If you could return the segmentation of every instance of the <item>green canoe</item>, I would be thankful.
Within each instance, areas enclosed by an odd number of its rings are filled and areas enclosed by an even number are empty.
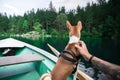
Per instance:
[[[55,65],[58,58],[55,56],[41,49],[26,43],[12,38],[8,38],[6,39],[0,40],[0,80],[39,80],[42,74],[51,72],[51,71]],[[73,80],[73,76],[71,74],[68,78],[68,80]]]

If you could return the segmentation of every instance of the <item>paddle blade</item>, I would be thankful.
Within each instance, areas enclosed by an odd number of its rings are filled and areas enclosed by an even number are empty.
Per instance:
[[[47,44],[48,46],[54,54],[55,54],[58,58],[60,54],[61,53],[49,44]]]

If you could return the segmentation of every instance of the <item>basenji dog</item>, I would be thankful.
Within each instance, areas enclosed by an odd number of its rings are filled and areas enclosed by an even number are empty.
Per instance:
[[[78,50],[76,49],[75,44],[79,44],[79,40],[81,36],[81,33],[80,32],[82,28],[82,25],[80,21],[79,20],[76,26],[72,26],[68,20],[66,23],[66,25],[69,31],[69,41],[66,47],[65,46],[65,50],[62,51],[59,57],[55,66],[51,72],[51,73],[42,74],[44,75],[40,77],[42,78],[39,80],[67,80],[67,78],[70,74],[75,72],[76,70],[77,65],[80,60],[80,54]]]

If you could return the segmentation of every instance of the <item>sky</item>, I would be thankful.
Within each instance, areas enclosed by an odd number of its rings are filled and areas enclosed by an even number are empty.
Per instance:
[[[81,7],[85,7],[89,1],[89,3],[95,2],[93,3],[97,3],[97,0],[0,0],[0,13],[4,14],[6,11],[7,15],[14,15],[12,14],[18,15],[22,15],[20,16],[24,15],[24,13],[33,9],[36,11],[39,7],[39,9],[49,8],[50,1],[52,1],[53,5],[56,9],[56,11],[59,11],[59,8],[63,6],[65,6],[66,11],[69,11],[71,9],[76,9],[78,5]]]

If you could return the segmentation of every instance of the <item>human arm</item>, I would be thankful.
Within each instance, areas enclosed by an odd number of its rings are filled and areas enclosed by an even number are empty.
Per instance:
[[[94,56],[91,60],[92,65],[96,67],[96,68],[100,70],[105,74],[106,74],[109,79],[112,80],[120,80],[120,66],[110,63],[101,59]],[[82,41],[80,41],[80,47],[79,45],[75,45],[75,46],[79,51],[81,55],[82,57],[83,55],[83,58],[87,61],[89,61],[92,56],[89,52],[87,48],[85,43]]]

